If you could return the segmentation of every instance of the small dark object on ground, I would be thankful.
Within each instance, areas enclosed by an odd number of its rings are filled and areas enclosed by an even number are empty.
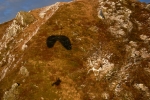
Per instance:
[[[17,83],[18,86],[20,86],[20,83]]]
[[[56,86],[60,85],[61,81],[59,78],[52,84],[52,86],[56,85]]]
[[[47,47],[52,48],[56,42],[57,41],[59,41],[67,50],[71,50],[72,48],[71,43],[68,37],[63,35],[53,35],[48,37],[46,42],[47,46]]]

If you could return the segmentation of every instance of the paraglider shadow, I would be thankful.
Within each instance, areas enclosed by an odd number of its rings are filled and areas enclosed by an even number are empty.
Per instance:
[[[59,41],[63,46],[64,47],[68,50],[71,50],[72,48],[71,43],[68,37],[63,35],[51,35],[53,36],[49,36],[46,41],[47,47],[52,48],[56,42],[57,41]]]

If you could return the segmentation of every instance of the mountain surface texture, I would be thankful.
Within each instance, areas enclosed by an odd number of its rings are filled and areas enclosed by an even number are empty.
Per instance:
[[[37,9],[32,10],[28,12],[22,11],[18,12],[15,18],[10,21],[0,24],[0,99],[3,100],[150,100],[150,4],[141,3],[135,0],[75,0],[70,2],[58,2],[52,5]]]

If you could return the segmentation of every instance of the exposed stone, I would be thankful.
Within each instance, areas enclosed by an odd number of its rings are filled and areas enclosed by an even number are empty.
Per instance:
[[[149,52],[145,49],[147,48],[143,48],[139,51],[141,52],[141,57],[144,58],[150,58],[150,53],[147,53]]]
[[[12,24],[7,28],[5,38],[6,40],[9,39],[17,34],[17,32],[20,32],[18,31],[22,29],[20,25],[18,24],[17,20],[13,20]]]
[[[106,100],[110,99],[109,98],[109,94],[107,92],[103,92],[105,93],[102,93],[102,98]]]
[[[145,41],[150,41],[150,37],[149,37],[146,35],[142,35],[144,34],[140,35],[140,38]]]
[[[139,90],[144,91],[146,96],[150,97],[150,95],[148,87],[141,83],[139,84],[134,84],[134,87]]]
[[[136,47],[137,47],[137,43],[133,41],[131,41],[129,42],[131,46]]]
[[[149,3],[146,7],[146,9],[150,11],[150,5]]]
[[[102,0],[101,2],[100,0],[100,5],[98,6],[100,6],[98,14],[99,15],[105,15],[105,19],[107,19],[107,21],[111,21],[109,22],[114,24],[111,26],[110,26],[109,30],[112,35],[118,38],[120,38],[126,36],[126,31],[123,30],[124,27],[128,32],[132,32],[131,31],[133,27],[133,25],[131,21],[130,20],[130,16],[132,12],[131,10],[127,8],[122,6],[122,8],[120,7],[119,11],[116,7],[116,3],[119,7],[121,5],[121,1],[116,2],[118,3],[111,2],[113,1],[108,1],[106,2]],[[108,4],[111,7],[105,7],[107,6],[104,6]],[[100,16],[98,16],[101,18],[104,18]],[[125,0],[122,2],[126,2]],[[104,12],[102,13],[102,11]],[[101,14],[100,14],[101,12],[102,14]]]
[[[107,73],[111,71],[114,67],[114,64],[109,61],[109,60],[112,55],[113,54],[104,54],[102,51],[98,50],[98,51],[92,54],[92,56],[87,59],[87,65],[89,68],[88,73],[91,71],[93,71],[95,76],[99,78],[98,79],[99,81],[102,77],[106,76]]]
[[[46,15],[46,12],[49,12],[47,11],[52,10],[52,12],[58,11],[56,10],[59,8],[60,4],[60,2],[56,2],[55,4],[45,7],[42,9],[41,10],[40,14],[39,12],[39,17],[43,19]],[[46,20],[51,16],[55,13],[51,13],[51,14],[47,16]]]
[[[22,45],[22,50],[26,50],[24,49],[27,48],[27,45],[25,44]]]
[[[7,26],[4,24],[0,25],[0,43],[0,91],[1,98],[5,100],[31,100],[29,99],[38,100],[50,100],[48,99],[57,100],[59,99],[64,100],[105,100],[124,100],[122,99],[132,100],[136,99],[143,100],[149,100],[150,92],[149,90],[150,86],[150,65],[149,61],[150,55],[150,48],[149,43],[150,41],[149,30],[150,15],[149,11],[143,8],[141,2],[131,2],[134,0],[99,0],[99,5],[97,0],[75,0],[68,3],[57,3],[53,5],[33,10],[29,12],[19,12],[16,17],[16,18],[9,22]],[[48,36],[52,36],[55,35],[64,35],[68,37],[72,47],[69,51],[64,49],[60,43],[56,41],[56,45],[49,48],[46,45]],[[20,82],[21,86],[19,88],[17,83],[9,87],[13,82]],[[67,44],[64,39],[62,42],[64,46]],[[55,81],[58,77],[62,80],[60,85],[60,80]],[[33,17],[33,16],[37,19],[35,22]],[[55,86],[51,86],[51,84],[55,84]]]
[[[98,28],[99,29],[97,26],[93,26],[88,29],[94,32],[98,32]]]
[[[30,12],[21,11],[17,13],[19,14],[16,15],[16,20],[19,21],[17,22],[24,26],[28,25],[29,24],[30,24],[35,21],[35,20],[34,16],[29,13]]]
[[[100,11],[99,9],[98,13],[98,17],[101,19],[105,19],[105,17],[101,9]]]
[[[14,83],[11,88],[12,89],[10,89],[4,93],[3,100],[17,100],[18,98],[18,93],[19,95],[18,89],[17,89],[19,85],[16,83]]]
[[[23,66],[20,68],[20,72],[18,72],[22,75],[27,77],[28,75],[29,77],[29,73],[27,69],[25,69],[27,68]]]

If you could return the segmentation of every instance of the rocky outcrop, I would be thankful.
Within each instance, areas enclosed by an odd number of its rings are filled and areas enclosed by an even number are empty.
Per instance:
[[[26,77],[29,76],[29,73],[27,69],[25,69],[27,68],[23,66],[20,68],[20,72],[19,73],[24,76]]]
[[[11,89],[10,89],[4,93],[3,100],[17,100],[18,98],[18,89],[17,89],[19,85],[17,84],[19,83],[14,83],[11,87]]]
[[[16,18],[15,18],[20,25],[25,26],[30,24],[34,22],[35,20],[34,16],[28,12],[22,11],[21,11],[17,13]]]
[[[146,7],[146,10],[147,8],[150,12],[150,5],[149,3]]]
[[[150,22],[150,15],[147,4],[141,3],[136,0],[73,0],[75,1],[64,3],[58,3],[43,8],[32,10],[29,12],[19,12],[15,18],[7,24],[6,31],[2,34],[0,42],[0,95],[2,100],[50,100],[48,99],[55,100],[109,100],[149,100],[150,96],[150,45],[150,28],[149,30]]]

